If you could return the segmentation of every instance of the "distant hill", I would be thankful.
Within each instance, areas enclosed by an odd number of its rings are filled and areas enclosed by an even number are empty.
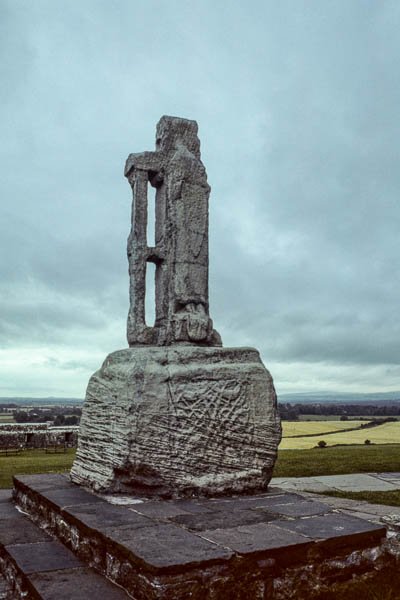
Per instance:
[[[364,393],[328,392],[289,393],[278,394],[278,402],[285,403],[319,404],[332,403],[346,404],[344,403],[359,404],[369,403],[372,404],[391,404],[400,402],[400,391],[395,391],[391,392]]]
[[[278,401],[282,403],[321,404],[331,403],[346,404],[357,404],[361,403],[380,404],[391,404],[400,402],[400,391],[364,394],[366,393],[326,392],[319,392],[284,393],[278,394]],[[71,405],[82,404],[84,400],[80,398],[46,397],[0,397],[0,406],[3,404],[15,404],[19,406],[52,405],[56,406],[73,404]]]
[[[76,405],[84,402],[82,398],[71,398],[49,397],[40,398],[24,397],[0,397],[0,405],[5,404],[15,404],[18,406],[54,405],[67,405],[71,404]]]

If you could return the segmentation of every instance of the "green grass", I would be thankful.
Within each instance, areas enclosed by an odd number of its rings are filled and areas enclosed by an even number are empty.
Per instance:
[[[341,416],[342,415],[317,415],[309,414],[311,415],[303,414],[302,415],[298,415],[298,420],[301,421],[331,421],[331,420],[335,421],[339,421]],[[354,419],[357,417],[353,417]]]
[[[362,445],[358,446],[317,448],[298,450],[287,450],[279,451],[273,475],[275,477],[300,477],[356,473],[375,472],[400,472],[400,445],[394,444],[385,444],[383,445]]]
[[[67,449],[66,453],[55,454],[53,453],[46,454],[45,450],[40,449],[36,450],[26,450],[15,456],[10,456],[0,455],[0,489],[12,488],[13,484],[12,479],[12,474],[29,474],[42,473],[65,472],[70,470],[76,453],[76,449]]]
[[[400,445],[383,444],[385,445],[329,447],[323,449],[317,448],[302,450],[289,450],[279,451],[273,475],[277,477],[300,477],[326,475],[374,472],[400,472]],[[44,450],[27,450],[16,456],[8,456],[0,455],[0,488],[7,488],[12,487],[12,474],[26,474],[69,471],[75,456],[75,449],[68,449],[66,454],[46,454]]]
[[[3,423],[13,423],[15,422],[14,418],[12,414],[11,414],[4,413],[0,414],[0,424]]]
[[[388,491],[369,491],[353,492],[349,491],[343,492],[338,491],[320,492],[313,492],[326,496],[364,501],[374,504],[381,504],[383,505],[400,507],[400,490],[392,490]]]

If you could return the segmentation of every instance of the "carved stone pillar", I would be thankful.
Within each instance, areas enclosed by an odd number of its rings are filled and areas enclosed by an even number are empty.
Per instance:
[[[156,151],[129,155],[125,171],[133,191],[131,232],[128,241],[130,296],[127,335],[130,348],[111,353],[89,382],[81,422],[78,451],[71,473],[72,481],[100,491],[132,493],[142,496],[177,497],[265,490],[271,477],[281,433],[277,401],[272,378],[254,348],[221,348],[221,338],[214,329],[209,313],[208,278],[208,203],[210,191],[204,166],[200,158],[200,145],[195,121],[163,116],[157,127]],[[147,326],[145,315],[146,269],[148,261],[155,263],[156,317],[154,327]],[[149,247],[146,239],[148,211],[148,185],[156,187],[155,247]]]

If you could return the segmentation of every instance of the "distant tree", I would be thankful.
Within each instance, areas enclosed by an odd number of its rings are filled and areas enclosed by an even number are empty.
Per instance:
[[[19,423],[25,423],[29,421],[29,417],[27,412],[25,411],[14,411],[13,415],[16,422]]]
[[[55,418],[54,423],[54,425],[57,426],[61,426],[65,424],[65,419],[64,415],[60,414]]]
[[[340,417],[340,421],[348,421],[348,417],[347,415],[343,415]]]
[[[79,422],[79,420],[77,416],[73,415],[74,416],[67,417],[65,418],[64,425],[70,426],[73,425],[77,425]]]
[[[318,447],[321,448],[325,448],[327,445],[327,443],[323,440],[322,440],[318,442]]]
[[[278,408],[279,408],[280,415],[282,420],[287,421],[297,421],[298,419],[298,411],[297,407],[293,406],[289,403],[285,403],[283,404],[279,404]]]
[[[371,441],[368,439],[367,438],[364,442],[364,444],[369,445],[371,444]]]

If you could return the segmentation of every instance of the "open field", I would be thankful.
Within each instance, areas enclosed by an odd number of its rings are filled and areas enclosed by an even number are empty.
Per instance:
[[[299,477],[323,475],[375,472],[395,472],[400,471],[400,444],[393,445],[387,444],[380,446],[355,446],[328,448],[321,449],[317,448],[305,450],[287,450],[278,452],[278,458],[274,471],[274,477]],[[0,456],[0,488],[12,487],[12,474],[27,474],[51,472],[66,472],[70,470],[75,456],[75,449],[68,449],[65,454],[46,454],[44,450],[27,450],[15,456]]]
[[[12,487],[12,474],[29,474],[42,473],[65,472],[69,471],[75,456],[76,449],[67,449],[66,453],[54,454],[46,454],[45,450],[27,450],[15,456],[10,456],[0,455],[0,489]]]
[[[342,415],[326,415],[304,414],[299,414],[298,417],[299,421],[339,421],[341,416]],[[348,416],[348,420],[357,420],[361,419],[365,420],[371,420],[374,418],[385,418],[385,416],[379,415],[358,415],[356,416]],[[400,416],[386,415],[395,419],[400,420]]]
[[[303,414],[299,414],[298,417],[299,421],[339,421],[341,415],[327,415]]]
[[[275,466],[274,477],[304,477],[311,476],[359,473],[378,472],[400,472],[400,444],[393,445],[371,446],[364,445],[358,446],[346,446],[330,448],[317,448],[302,450],[288,450],[278,452],[278,459]]]
[[[348,431],[325,435],[328,431],[332,431],[337,428],[346,429],[358,426],[363,423],[358,421],[348,422],[339,422],[329,421],[325,422],[283,422],[283,436],[291,435],[312,434],[321,433],[321,436],[292,438],[284,437],[279,445],[280,450],[285,449],[309,449],[315,447],[322,439],[329,447],[338,444],[363,444],[367,438],[373,444],[393,444],[400,443],[400,421],[387,423],[370,428],[361,429],[356,431]]]
[[[15,423],[12,413],[1,413],[0,416],[0,424],[5,423]]]
[[[283,437],[296,436],[324,433],[328,432],[354,428],[358,427],[367,422],[358,420],[352,421],[328,420],[330,421],[312,421],[308,422],[300,421],[282,421],[282,433]]]

